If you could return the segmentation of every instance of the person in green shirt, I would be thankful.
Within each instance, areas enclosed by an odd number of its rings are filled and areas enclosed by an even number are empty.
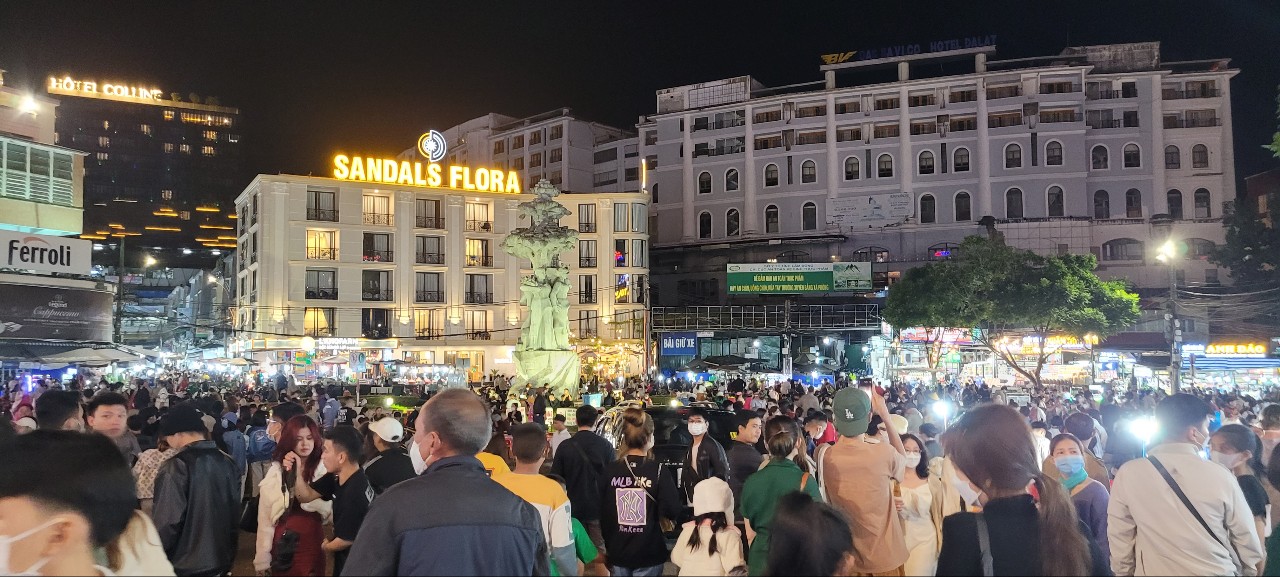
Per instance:
[[[585,575],[594,573],[588,572],[599,556],[599,551],[591,540],[587,531],[578,519],[572,518],[572,528],[577,558],[583,565],[584,571],[580,572]],[[567,492],[567,484],[563,477],[553,474],[546,474],[547,477],[558,482]],[[598,565],[603,568],[603,561]]]
[[[768,555],[770,527],[778,500],[784,495],[797,491],[804,491],[817,502],[823,502],[817,482],[810,473],[802,469],[793,459],[804,454],[805,440],[796,421],[784,416],[778,416],[769,420],[765,427],[765,443],[769,452],[769,458],[765,466],[749,478],[743,486],[740,511],[745,519],[747,537],[750,544],[748,559],[749,576],[763,575]]]

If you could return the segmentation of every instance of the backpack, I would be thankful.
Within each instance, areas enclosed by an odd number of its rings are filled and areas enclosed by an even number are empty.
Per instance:
[[[253,428],[250,433],[247,451],[247,460],[250,462],[257,462],[270,460],[276,445],[274,441],[270,439],[265,428]]]

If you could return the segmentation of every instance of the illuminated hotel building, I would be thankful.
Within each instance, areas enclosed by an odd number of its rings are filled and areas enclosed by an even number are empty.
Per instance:
[[[526,225],[516,206],[531,199],[524,173],[503,171],[504,190],[519,181],[521,193],[469,190],[448,178],[454,169],[466,172],[468,184],[480,183],[479,169],[443,162],[439,185],[369,183],[370,171],[354,174],[358,156],[343,156],[344,179],[259,174],[238,197],[237,303],[233,315],[237,337],[230,353],[268,354],[302,349],[302,336],[314,337],[325,355],[360,349],[370,354],[370,361],[381,359],[456,366],[467,360],[473,381],[493,370],[509,375],[516,373],[512,355],[526,311],[519,305],[521,277],[531,274],[528,262],[508,255],[498,247],[510,230]],[[575,341],[642,342],[648,247],[648,199],[640,192],[582,193],[556,197],[572,213],[561,223],[580,232],[578,250],[560,256],[570,268],[570,332]],[[392,178],[428,179],[433,166],[420,159],[416,172],[408,168]],[[486,165],[467,158],[471,167]]]
[[[76,235],[82,233],[84,153],[55,145],[55,118],[59,104],[58,100],[32,94],[4,84],[4,71],[0,70],[0,230],[63,236]]]
[[[150,250],[165,266],[197,265],[212,262],[212,251],[234,247],[235,226],[231,204],[243,183],[240,144],[240,110],[219,104],[216,98],[164,92],[148,85],[58,75],[46,79],[45,91],[60,102],[55,128],[57,144],[85,152],[83,238],[109,242],[122,234],[128,237],[127,245]],[[105,261],[116,263],[114,254],[102,252]],[[193,250],[193,255],[183,255],[183,249]]]

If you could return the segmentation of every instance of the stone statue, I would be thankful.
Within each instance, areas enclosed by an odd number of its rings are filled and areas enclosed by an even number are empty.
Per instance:
[[[562,389],[577,390],[579,379],[579,361],[576,352],[570,348],[568,335],[569,285],[569,269],[557,263],[559,255],[576,249],[578,232],[558,224],[561,219],[571,213],[553,198],[561,192],[544,179],[530,190],[535,199],[518,205],[519,212],[529,219],[529,226],[513,230],[501,243],[501,247],[510,255],[530,261],[533,274],[522,279],[520,305],[527,310],[514,356],[517,367],[517,384],[521,386],[546,384],[554,390]]]

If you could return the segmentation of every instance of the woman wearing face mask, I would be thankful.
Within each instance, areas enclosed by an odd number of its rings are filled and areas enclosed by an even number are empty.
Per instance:
[[[1254,518],[1258,536],[1265,541],[1270,532],[1270,526],[1268,522],[1270,503],[1263,484],[1259,479],[1266,477],[1266,470],[1262,464],[1260,456],[1260,441],[1254,433],[1242,424],[1223,425],[1213,433],[1210,439],[1210,455],[1212,460],[1230,470],[1236,477]],[[1259,567],[1260,572],[1265,566],[1265,558]]]
[[[905,469],[900,486],[901,497],[895,497],[895,503],[904,522],[905,536],[909,557],[905,564],[905,574],[932,576],[936,568],[939,550],[941,517],[934,518],[941,509],[933,507],[934,496],[941,493],[941,481],[934,475],[929,475],[929,457],[923,443],[914,435],[904,433],[901,437],[906,454]]]
[[[12,437],[0,444],[0,453],[7,461],[0,469],[0,575],[113,575],[110,570],[96,563],[95,551],[108,545],[122,533],[134,514],[136,495],[131,472],[112,441],[102,435],[87,435],[66,431],[38,430],[28,434]]]
[[[259,486],[258,522],[254,568],[260,574],[304,576],[325,575],[325,554],[321,547],[324,536],[322,525],[331,512],[331,502],[318,499],[305,503],[298,499],[295,487],[299,484],[315,481],[327,473],[321,461],[323,441],[315,421],[305,414],[290,417],[281,430],[270,468]]]
[[[1081,525],[1066,491],[1059,481],[1041,472],[1028,424],[1018,412],[1006,405],[986,404],[972,409],[956,422],[946,436],[946,451],[955,464],[955,486],[966,502],[982,504],[982,513],[956,513],[944,519],[937,575],[1042,575],[1065,576],[1112,574],[1086,529]]]
[[[1107,533],[1108,519],[1109,492],[1099,481],[1090,478],[1085,468],[1086,449],[1077,437],[1069,433],[1063,433],[1054,437],[1050,443],[1050,456],[1058,473],[1063,486],[1068,490],[1080,520],[1090,529],[1090,533],[1106,563],[1110,565],[1110,553]]]
[[[613,574],[643,577],[660,575],[668,554],[660,518],[673,519],[683,510],[684,501],[670,472],[660,467],[652,455],[655,425],[652,417],[639,408],[630,408],[623,411],[618,451],[619,458],[605,467],[599,481],[601,500],[601,528]]]
[[[763,438],[769,452],[769,457],[761,469],[749,477],[743,487],[740,510],[745,520],[745,527],[750,548],[748,558],[749,574],[754,576],[763,574],[769,554],[770,530],[779,498],[794,491],[803,491],[819,502],[823,501],[816,479],[797,465],[795,459],[804,452],[805,440],[796,421],[783,415],[771,419],[766,423]]]

